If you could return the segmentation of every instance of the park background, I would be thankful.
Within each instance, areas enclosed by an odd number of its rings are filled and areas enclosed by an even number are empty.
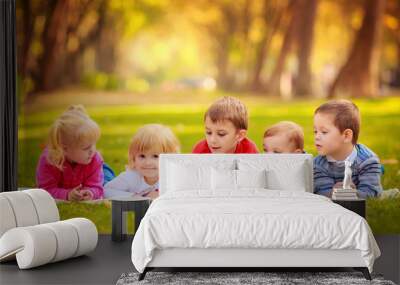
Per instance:
[[[118,174],[125,169],[130,138],[141,125],[149,123],[161,123],[170,127],[180,140],[183,153],[189,153],[196,142],[204,137],[203,115],[208,106],[217,98],[227,95],[237,97],[247,105],[249,112],[249,136],[262,151],[262,134],[268,126],[282,120],[292,120],[301,125],[305,133],[305,150],[314,155],[312,116],[316,107],[330,98],[349,98],[359,106],[362,116],[360,142],[371,148],[380,158],[385,170],[382,180],[384,190],[400,188],[400,3],[395,0],[241,0],[234,1],[218,0],[185,1],[181,0],[17,0],[17,48],[19,117],[18,146],[19,155],[18,178],[19,187],[34,187],[36,165],[40,154],[46,143],[48,129],[55,118],[71,104],[83,104],[92,118],[99,124],[102,134],[97,146],[106,161]],[[371,199],[367,201],[367,219],[374,233],[400,233],[400,197],[385,199]],[[84,216],[94,221],[101,233],[111,232],[111,210],[108,201],[99,204],[77,203],[58,203],[62,218]]]

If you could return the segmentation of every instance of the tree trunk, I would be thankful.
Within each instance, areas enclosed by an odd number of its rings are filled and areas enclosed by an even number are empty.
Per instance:
[[[264,34],[262,39],[260,42],[256,55],[255,63],[254,67],[253,76],[251,80],[251,89],[254,91],[260,91],[262,88],[262,81],[261,77],[262,71],[268,57],[270,47],[272,39],[280,24],[282,17],[283,13],[283,9],[279,7],[275,9],[269,7],[269,0],[265,0],[264,5],[263,18],[265,26],[270,26]]]
[[[310,59],[312,51],[313,42],[314,36],[314,25],[316,16],[317,4],[318,4],[317,0],[301,0],[301,4],[302,6],[300,10],[301,15],[300,18],[301,24],[298,30],[297,38],[298,42],[297,51],[297,55],[299,64],[298,73],[296,80],[295,91],[295,95],[303,97],[303,96],[312,95],[312,75],[310,65]]]
[[[233,10],[232,6],[225,4],[220,8],[223,15],[224,29],[220,35],[216,34],[217,45],[217,49],[216,53],[217,57],[216,60],[216,64],[218,72],[217,79],[218,86],[223,89],[230,89],[232,82],[231,78],[229,74],[229,50],[231,38],[234,34],[236,27],[236,20]],[[212,29],[212,27],[209,28]]]
[[[340,71],[331,88],[329,94],[330,98],[338,96],[350,97],[375,96],[378,94],[379,82],[379,66],[380,45],[382,34],[382,23],[385,4],[385,0],[366,0],[364,10],[365,12],[362,25],[357,34],[350,54],[346,62]]]
[[[98,34],[95,45],[95,50],[96,54],[95,59],[95,65],[97,70],[101,72],[110,73],[114,73],[116,60],[115,59],[115,46],[117,39],[117,35],[115,30],[115,26],[113,22],[113,18],[107,13],[108,7],[108,1],[102,1],[99,8]]]
[[[22,30],[22,35],[20,34],[22,38],[22,42],[19,46],[19,55],[21,55],[17,58],[18,68],[18,72],[23,79],[26,77],[28,69],[28,62],[30,47],[32,42],[34,31],[33,32],[34,24],[34,20],[35,16],[33,13],[31,4],[32,3],[28,0],[21,1],[22,19],[22,24],[21,22]]]
[[[216,64],[218,72],[217,79],[218,86],[222,89],[227,89],[231,82],[228,71],[228,64],[229,66],[228,55],[229,51],[228,46],[228,40],[224,40],[222,39],[220,43],[219,48],[217,52],[217,55]]]
[[[250,35],[250,30],[253,18],[252,10],[251,8],[252,4],[252,0],[245,0],[242,8],[238,14],[238,18],[239,22],[238,26],[239,34],[235,36],[239,39],[239,43],[241,51],[241,56],[240,60],[239,69],[241,76],[238,78],[235,77],[235,81],[240,84],[242,88],[247,88],[247,85],[249,76],[249,72],[251,68],[251,57],[252,45],[249,37]]]
[[[290,4],[291,18],[285,35],[280,53],[276,64],[267,84],[268,92],[272,94],[281,95],[281,79],[284,69],[287,57],[291,50],[295,39],[296,31],[297,26],[299,21],[299,0],[293,0]]]
[[[56,87],[56,83],[54,79],[56,75],[57,63],[60,49],[65,45],[68,23],[66,20],[66,15],[68,15],[70,7],[73,1],[65,0],[59,0],[54,4],[54,9],[50,9],[42,36],[42,41],[43,53],[39,61],[39,65],[37,85],[35,87],[36,91],[48,91]]]

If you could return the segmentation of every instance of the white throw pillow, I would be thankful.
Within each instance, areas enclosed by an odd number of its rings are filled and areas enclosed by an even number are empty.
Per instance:
[[[267,172],[264,168],[263,170],[238,170],[236,171],[237,177],[237,187],[240,188],[267,188]]]
[[[214,190],[220,189],[231,190],[236,190],[237,188],[236,170],[226,169],[220,169],[212,168],[211,174],[212,188]]]
[[[266,169],[267,189],[276,190],[299,191],[307,191],[309,187],[312,178],[307,175],[313,170],[308,168],[307,159],[312,159],[299,154],[293,155],[278,154],[274,155],[266,155],[265,158],[245,159],[238,159],[238,170],[256,171],[262,169]]]
[[[267,181],[266,170],[236,170],[218,169],[212,168],[211,174],[212,180],[212,189],[215,190],[231,190],[229,191],[237,190],[241,188],[267,188]]]
[[[305,178],[304,172],[303,168],[300,166],[291,170],[290,177],[285,172],[274,169],[267,170],[267,181],[268,189],[277,190],[295,191],[306,192],[305,185],[307,185]]]
[[[167,183],[168,191],[181,191],[197,189],[211,189],[211,167],[204,167],[187,166],[180,164],[170,163],[168,168],[168,172]]]

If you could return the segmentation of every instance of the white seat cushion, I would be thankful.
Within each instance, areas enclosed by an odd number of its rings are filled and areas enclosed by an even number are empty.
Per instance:
[[[7,200],[5,196],[0,195],[0,237],[6,232],[11,229],[17,227],[16,222],[12,207],[8,199]]]
[[[40,189],[30,189],[30,190],[6,192],[0,193],[0,262],[16,258],[20,269],[26,269],[42,265],[51,262],[55,262],[69,258],[85,254],[91,251],[96,247],[98,239],[98,235],[96,227],[90,220],[83,218],[76,218],[59,222],[59,211],[53,198],[47,191]]]
[[[14,228],[6,232],[0,239],[0,261],[4,261],[16,257],[18,265],[20,269],[26,269],[42,265],[51,262],[55,262],[69,258],[79,256],[87,253],[91,251],[96,247],[98,239],[97,230],[95,226],[90,220],[83,218],[75,218],[73,219],[51,223],[32,226]]]
[[[26,194],[22,191],[16,191],[12,192],[4,192],[0,194],[7,199],[10,203],[16,223],[16,227],[23,227],[27,226],[36,225],[39,223],[38,216],[34,205],[32,200],[29,195]]]
[[[15,227],[28,226],[52,222],[59,221],[59,212],[53,197],[46,191],[42,189],[30,189],[28,190],[20,191],[4,192],[0,193],[0,211],[1,215],[0,224],[0,237],[7,231]]]
[[[30,189],[22,191],[22,192],[30,196],[34,204],[37,215],[38,215],[39,223],[40,224],[55,222],[60,220],[58,209],[54,200],[52,196],[48,192],[41,189]]]

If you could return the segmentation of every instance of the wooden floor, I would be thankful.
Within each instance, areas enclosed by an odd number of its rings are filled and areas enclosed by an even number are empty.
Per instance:
[[[9,262],[0,264],[0,285],[11,284],[115,284],[122,273],[135,271],[130,257],[132,237],[123,242],[111,242],[111,235],[100,235],[96,249],[88,255],[62,261],[27,270],[19,270],[16,262]]]
[[[115,284],[121,274],[125,272],[130,272],[134,271],[130,256],[132,237],[125,241],[117,243],[111,241],[110,235],[100,235],[98,244],[96,250],[86,256],[84,256],[28,270],[19,270],[15,261],[0,264],[0,285],[17,284]],[[375,262],[374,272],[383,274],[385,278],[399,284],[400,280],[400,235],[394,235],[390,236],[376,236],[376,239],[382,252],[382,256]]]

